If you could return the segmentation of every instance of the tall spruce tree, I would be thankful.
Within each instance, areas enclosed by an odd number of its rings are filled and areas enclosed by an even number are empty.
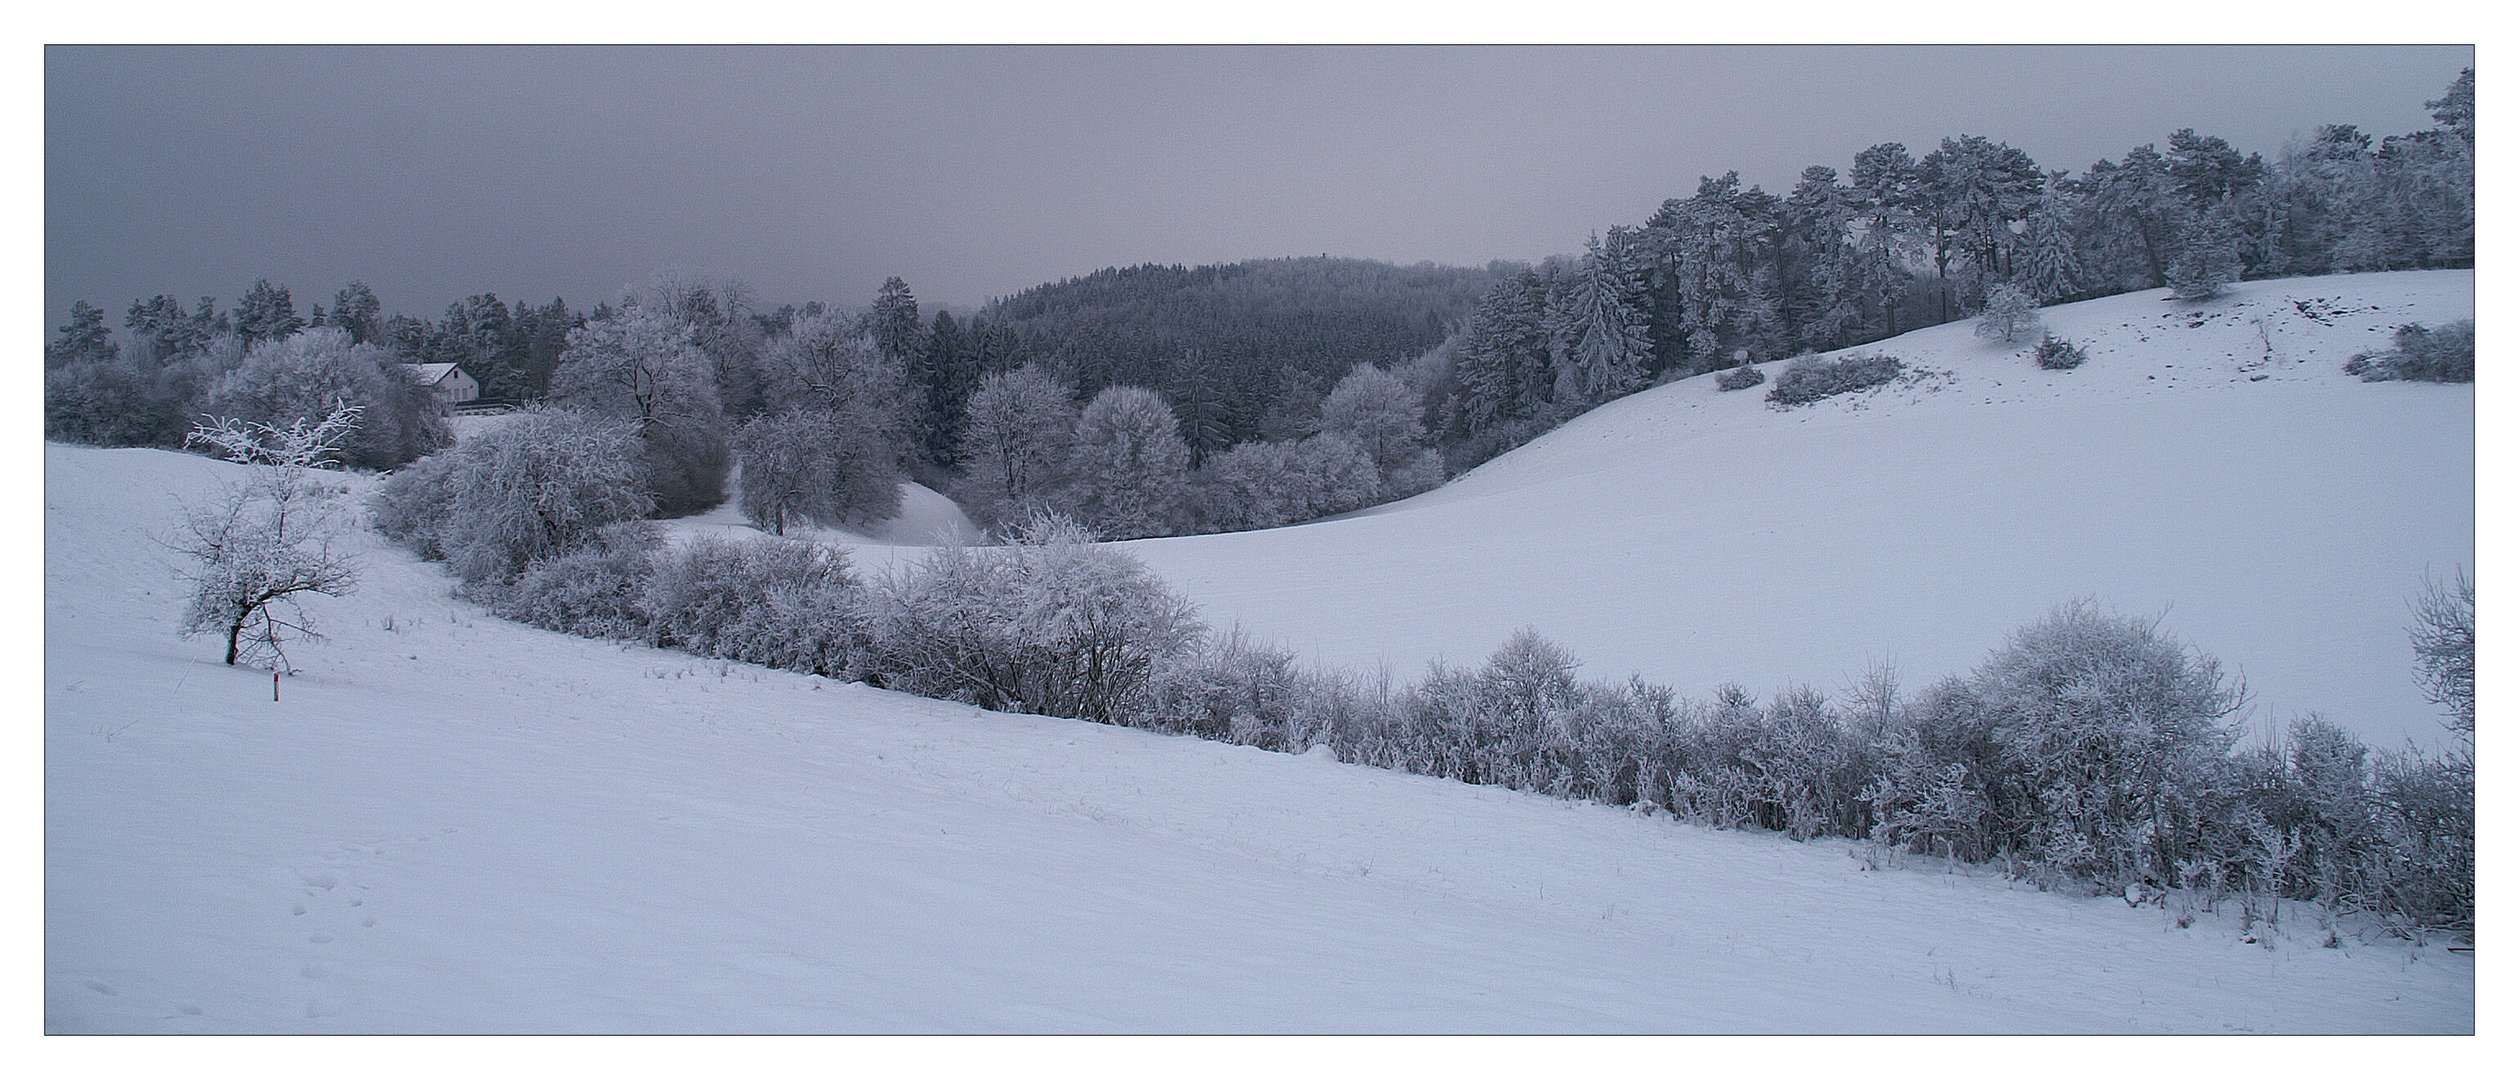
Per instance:
[[[58,336],[47,345],[45,359],[47,369],[61,368],[77,362],[99,362],[115,358],[110,329],[105,326],[103,311],[83,300],[73,302],[68,314],[68,321],[58,329]]]

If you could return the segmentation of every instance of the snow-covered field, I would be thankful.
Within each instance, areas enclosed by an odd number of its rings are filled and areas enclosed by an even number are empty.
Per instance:
[[[444,574],[364,534],[361,591],[310,605],[332,640],[299,647],[277,703],[267,674],[222,668],[213,643],[177,639],[178,592],[155,533],[232,469],[164,451],[45,448],[45,1025],[48,1031],[1606,1031],[2461,1032],[2475,1029],[2473,956],[2379,940],[2318,949],[2306,910],[2285,910],[2293,934],[2249,945],[2226,919],[2177,930],[2167,914],[1919,864],[1870,870],[1846,844],[1711,831],[1621,811],[1081,722],[1014,716],[507,625],[452,597]],[[2429,720],[2405,682],[2401,605],[2424,565],[2471,564],[2467,389],[2347,383],[2338,350],[2385,337],[2349,323],[2296,325],[2273,308],[2283,294],[2333,296],[2375,325],[2463,316],[2463,273],[2253,285],[2192,340],[2255,339],[2263,315],[2277,355],[2258,384],[2217,353],[2143,354],[2162,311],[2147,297],[2098,302],[2056,317],[2059,330],[2096,345],[2084,371],[2054,377],[1997,356],[1889,348],[1954,374],[1942,392],[1785,414],[1687,382],[1617,404],[1438,493],[1345,523],[1135,546],[1210,609],[1337,660],[1482,655],[1515,624],[1539,625],[1608,673],[1633,667],[1682,684],[1826,677],[1886,654],[1917,674],[1962,668],[2051,601],[2087,591],[2133,611],[2174,603],[2170,625],[2245,668],[2269,706],[2403,712],[2407,732]],[[2142,362],[2181,382],[2172,395],[2111,367]]]
[[[1725,394],[1702,376],[1615,401],[1437,491],[1340,520],[1263,532],[1133,542],[1129,547],[1186,592],[1208,616],[1334,665],[1387,665],[1409,679],[1432,657],[1475,663],[1524,625],[1568,646],[1597,678],[1639,673],[1697,697],[1730,680],[1760,694],[1801,682],[1834,691],[1878,661],[1893,661],[1910,686],[1970,668],[2014,630],[2062,601],[2090,596],[2121,612],[2152,615],[2247,679],[2260,731],[2314,710],[2381,745],[2438,745],[2442,727],[2411,677],[2407,603],[2430,575],[2474,569],[2474,396],[2471,386],[2361,382],[2339,370],[2353,352],[2385,347],[2395,326],[2473,317],[2473,273],[2434,271],[2251,282],[2200,308],[2168,302],[2160,289],[2047,310],[2049,329],[2087,347],[2089,362],[2068,373],[2037,369],[2026,341],[2007,347],[1977,339],[1969,322],[1932,328],[1848,352],[1883,352],[1935,373],[1879,392],[1781,412],[1765,405],[1766,386]]]

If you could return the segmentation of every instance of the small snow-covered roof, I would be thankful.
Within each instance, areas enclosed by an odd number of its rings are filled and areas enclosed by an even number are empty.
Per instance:
[[[442,381],[450,374],[460,369],[458,364],[449,362],[444,363],[408,364],[401,365],[413,372],[416,379],[422,386],[433,386]]]

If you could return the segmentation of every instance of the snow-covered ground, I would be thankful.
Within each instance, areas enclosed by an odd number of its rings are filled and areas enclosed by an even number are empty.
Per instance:
[[[2025,341],[2009,347],[1978,340],[1969,322],[1932,328],[1848,352],[1887,352],[1928,373],[1879,392],[1778,412],[1755,389],[1723,394],[1704,376],[1616,401],[1431,493],[1339,520],[1262,532],[1132,542],[1129,547],[1186,592],[1217,626],[1233,623],[1324,663],[1390,667],[1410,679],[1430,657],[1476,662],[1524,625],[1568,646],[1597,678],[1639,673],[1697,697],[1733,680],[1760,694],[1799,682],[1834,691],[1878,661],[1893,661],[1911,686],[1974,666],[2013,629],[2078,596],[2149,616],[2246,677],[2261,732],[2314,710],[2381,745],[2439,745],[2442,727],[2412,679],[2407,602],[2431,575],[2474,569],[2474,396],[2471,386],[2361,382],[2339,370],[2353,352],[2384,348],[2395,326],[2473,317],[2473,273],[2433,271],[2252,282],[2203,307],[2168,302],[2158,289],[2047,310],[2048,328],[2088,349],[2088,363],[2068,373],[2037,369]]]
[[[1847,845],[1713,831],[1605,808],[1080,722],[993,714],[804,677],[565,637],[501,622],[450,596],[443,573],[363,535],[366,578],[356,595],[311,605],[332,639],[300,648],[276,703],[268,675],[221,667],[213,642],[177,639],[178,590],[151,538],[232,468],[176,453],[46,447],[44,1026],[55,1032],[646,1031],[2473,1031],[2473,956],[2379,940],[2316,948],[2305,911],[2286,912],[2295,934],[2251,945],[2223,918],[2177,930],[2163,911],[2031,891],[1984,872],[1867,868]]]

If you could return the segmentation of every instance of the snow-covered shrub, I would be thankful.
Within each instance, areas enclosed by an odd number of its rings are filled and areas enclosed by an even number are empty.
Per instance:
[[[1903,371],[1903,364],[1897,358],[1885,355],[1855,355],[1828,361],[1808,356],[1793,359],[1777,378],[1767,397],[1770,404],[1784,407],[1806,404],[1833,396],[1867,389],[1889,383]]]
[[[1149,713],[1162,727],[1271,750],[1293,750],[1298,704],[1298,678],[1291,650],[1253,643],[1238,626],[1205,647],[1159,666],[1152,688]]]
[[[658,553],[639,604],[652,644],[709,656],[834,677],[854,677],[865,634],[865,598],[845,552],[802,541],[763,537],[740,541],[703,536],[678,549]]]
[[[1768,379],[1762,368],[1754,365],[1743,365],[1720,372],[1716,378],[1716,384],[1719,391],[1727,392],[1747,389],[1764,384]]]
[[[458,455],[442,451],[389,474],[376,488],[368,503],[371,524],[383,535],[406,546],[426,560],[445,561],[446,553],[439,543],[440,534],[450,512],[455,492],[454,475],[458,467]]]
[[[2416,323],[2399,327],[2393,335],[2392,348],[2384,352],[2355,354],[2344,368],[2366,381],[2404,380],[2442,382],[2472,382],[2474,378],[2474,346],[2472,319],[2453,322],[2434,329]]]
[[[1975,330],[1977,336],[2009,344],[2024,334],[2038,330],[2041,322],[2037,299],[2027,290],[2015,285],[2003,284],[1991,288],[1986,294],[1985,305],[1978,318]]]
[[[645,640],[650,633],[642,604],[660,541],[656,528],[646,521],[626,521],[603,527],[585,545],[531,560],[511,586],[495,594],[494,609],[504,618],[579,636],[608,639]]]
[[[1003,547],[943,547],[873,589],[871,624],[874,675],[888,688],[1000,709],[1119,723],[1144,715],[1156,665],[1191,649],[1204,634],[1191,606],[1132,555],[1093,544],[1090,532],[1069,522],[1043,518],[1017,532]]]
[[[644,517],[653,505],[643,490],[639,443],[629,422],[600,420],[563,409],[531,410],[389,477],[372,503],[379,529],[427,557],[444,559],[471,587],[510,581],[535,559],[562,553],[590,540],[604,525]]]
[[[2068,340],[2059,338],[2050,334],[2043,337],[2035,349],[2034,358],[2040,368],[2050,370],[2069,370],[2080,366],[2086,359],[2085,350]]]
[[[2087,602],[2076,602],[2017,632],[1972,675],[1974,701],[2000,739],[2002,756],[1994,802],[2005,827],[1998,842],[2058,871],[2114,889],[2135,882],[2174,882],[2181,861],[2214,855],[2206,835],[2227,796],[2227,755],[2237,735],[2224,723],[2243,700],[2239,688],[2224,678],[2216,661],[2162,635],[2152,621],[2103,613]]]
[[[2375,799],[2384,809],[2382,821],[2388,841],[2379,859],[2380,911],[2401,933],[2436,929],[2473,931],[2475,923],[2475,773],[2470,762],[2400,752],[2379,756],[2372,781]]]
[[[1988,785],[2003,768],[2000,738],[1968,681],[1946,677],[1896,709],[1894,721],[1880,734],[1881,772],[1864,796],[1875,818],[1870,838],[1891,847],[1971,861],[1993,858],[2002,848],[1993,830],[1994,792]]]

